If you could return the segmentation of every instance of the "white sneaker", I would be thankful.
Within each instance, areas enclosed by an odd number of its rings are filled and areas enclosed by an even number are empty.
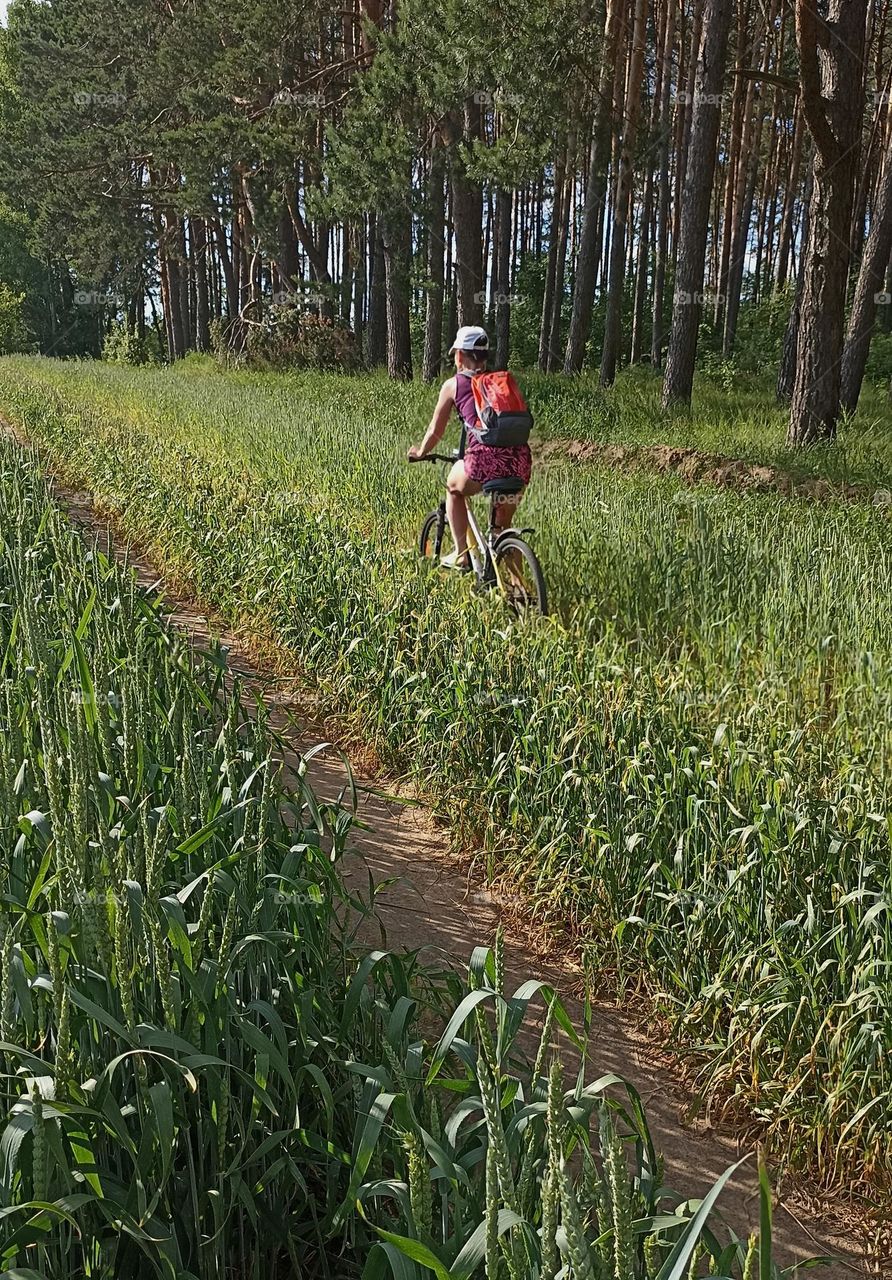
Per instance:
[[[440,563],[442,567],[453,570],[457,570],[461,572],[468,572],[470,568],[467,549],[463,551],[455,551],[442,557]]]

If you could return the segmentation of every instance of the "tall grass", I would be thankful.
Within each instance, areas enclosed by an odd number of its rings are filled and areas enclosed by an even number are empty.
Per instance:
[[[457,583],[426,573],[412,555],[411,532],[436,489],[400,463],[404,443],[417,431],[421,402],[372,380],[187,377],[15,361],[1,366],[0,400],[69,472],[99,495],[168,567],[231,617],[272,634],[317,674],[331,707],[349,710],[388,762],[413,772],[462,832],[475,827],[494,876],[508,874],[529,892],[544,917],[576,927],[592,955],[660,997],[680,1040],[699,1051],[704,1082],[715,1094],[748,1104],[787,1148],[829,1180],[892,1172],[892,1093],[885,1047],[892,1039],[888,768],[892,753],[889,682],[892,524],[872,507],[806,506],[776,498],[686,491],[671,481],[554,466],[537,481],[527,508],[562,609],[562,620],[520,629]]]
[[[0,958],[0,1036],[3,1066],[2,1264],[45,1276],[283,1276],[305,1267],[327,1275],[325,1203],[344,1179],[337,1157],[349,1128],[339,1114],[354,1092],[338,1064],[366,1042],[362,1011],[349,1017],[343,1000],[353,968],[346,938],[333,931],[334,911],[346,896],[332,862],[343,846],[339,827],[329,833],[310,794],[294,796],[298,830],[286,824],[276,748],[260,716],[248,719],[218,657],[198,662],[161,625],[128,576],[85,548],[49,505],[42,484],[3,444],[0,455],[4,541],[0,549],[0,715],[4,735],[0,803],[4,845]],[[334,839],[333,855],[321,852],[323,837]]]
[[[414,957],[360,952],[340,919],[351,905],[336,868],[348,827],[342,813],[329,825],[309,790],[286,787],[277,742],[261,714],[246,716],[219,652],[197,657],[165,628],[130,576],[85,547],[53,507],[32,460],[0,440],[0,728],[0,827],[6,852],[0,865],[0,1103],[0,1274],[7,1280],[265,1277],[437,1276],[475,1277],[551,1275],[562,1250],[571,1276],[587,1274],[585,1259],[626,1258],[626,1280],[666,1280],[668,1262],[701,1253],[728,1275],[742,1276],[756,1244],[741,1244],[665,1188],[637,1095],[624,1108],[605,1094],[613,1076],[563,1092],[553,1071],[545,1123],[543,1071],[552,1027],[561,1024],[581,1044],[554,993],[531,982],[509,997],[503,988],[501,949],[473,957],[469,985],[419,969]],[[528,1005],[543,995],[547,1022],[532,1072],[520,1062],[515,1042]],[[649,1218],[589,1216],[600,1186]],[[585,1159],[585,1176],[576,1180],[563,1162],[575,1150]],[[589,1130],[596,1111],[602,1115],[601,1159]],[[625,1143],[637,1153],[631,1175],[621,1158]],[[439,1036],[427,1045],[420,1024]],[[559,1230],[573,1231],[571,1252]]]

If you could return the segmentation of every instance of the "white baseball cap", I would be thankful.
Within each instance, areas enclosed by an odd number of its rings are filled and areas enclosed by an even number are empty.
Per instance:
[[[486,332],[481,326],[467,325],[459,327],[454,341],[449,351],[450,356],[456,350],[475,352],[489,352],[489,340]]]

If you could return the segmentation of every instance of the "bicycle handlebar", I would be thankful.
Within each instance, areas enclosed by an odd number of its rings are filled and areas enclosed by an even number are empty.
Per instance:
[[[421,457],[408,458],[408,463],[416,463],[425,462],[436,463],[434,462],[452,463],[456,460],[456,456],[451,456],[436,454],[428,454]]]

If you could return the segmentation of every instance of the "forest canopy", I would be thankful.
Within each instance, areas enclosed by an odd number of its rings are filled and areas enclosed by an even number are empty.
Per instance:
[[[841,411],[856,407],[874,333],[890,331],[892,196],[888,7],[884,0],[765,0],[599,0],[554,0],[546,7],[501,0],[476,16],[454,0],[357,0],[283,5],[269,1],[11,0],[3,35],[0,86],[0,215],[0,347],[139,362],[213,350],[228,358],[345,368],[385,364],[393,378],[436,377],[456,324],[490,324],[499,360],[571,375],[590,367],[608,387],[625,364],[643,364],[662,373],[665,405],[689,404],[698,359],[777,372],[779,398],[791,401],[791,442],[833,437]]]

